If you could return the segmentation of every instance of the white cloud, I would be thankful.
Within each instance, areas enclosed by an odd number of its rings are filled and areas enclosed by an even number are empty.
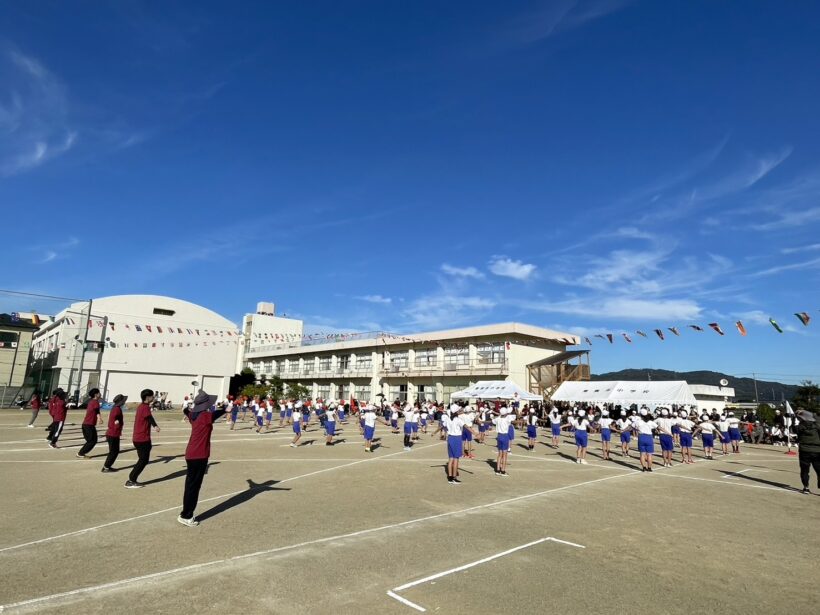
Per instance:
[[[520,307],[534,311],[549,313],[560,313],[599,318],[674,321],[690,321],[699,318],[704,310],[694,301],[687,299],[668,299],[648,300],[623,297],[603,298],[578,298],[554,302],[521,301],[516,303]]]
[[[820,207],[808,207],[810,208],[799,210],[780,210],[772,212],[775,217],[769,221],[752,225],[751,229],[762,231],[768,231],[801,226],[820,221]]]
[[[70,124],[68,116],[68,102],[64,86],[41,62],[14,49],[0,52],[0,81],[4,82],[5,97],[0,93],[0,176],[10,176],[33,169],[69,151],[77,143],[78,133]]]
[[[489,264],[489,268],[492,273],[498,276],[507,277],[523,281],[529,279],[536,270],[536,266],[532,264],[526,264],[519,260],[514,260],[504,257],[494,257]]]
[[[781,250],[781,254],[791,254],[795,253],[804,252],[815,251],[820,250],[820,243],[816,243],[807,245],[789,248],[785,248]]]
[[[450,265],[446,263],[441,265],[441,271],[449,275],[460,277],[479,279],[483,278],[484,274],[474,267],[459,267]]]
[[[392,303],[392,299],[378,294],[373,295],[356,296],[356,299],[367,302],[372,303],[379,304],[383,304],[387,305]]]
[[[495,307],[495,302],[489,299],[473,296],[435,295],[431,295],[418,298],[410,303],[403,313],[408,326],[416,327],[424,330],[446,328],[474,321],[487,313]]]
[[[772,267],[752,274],[752,277],[759,277],[772,275],[786,271],[820,268],[820,258],[816,258],[811,260]]]

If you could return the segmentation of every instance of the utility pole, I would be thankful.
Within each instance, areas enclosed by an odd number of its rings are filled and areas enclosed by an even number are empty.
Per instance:
[[[80,356],[80,360],[78,372],[78,378],[77,382],[78,392],[77,402],[78,408],[81,401],[80,393],[82,386],[82,381],[84,358],[86,351],[89,325],[91,324],[92,310],[92,305],[93,301],[89,298],[88,303],[88,318],[85,325],[82,338],[82,346]],[[71,395],[71,391],[69,391],[69,395]]]
[[[758,390],[756,377],[756,373],[753,373],[754,386],[755,390],[755,404],[759,404]]]

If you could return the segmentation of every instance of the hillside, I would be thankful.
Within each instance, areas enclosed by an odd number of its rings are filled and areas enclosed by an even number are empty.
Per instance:
[[[654,369],[625,369],[619,371],[591,375],[592,380],[685,380],[691,384],[718,385],[720,380],[724,378],[729,381],[729,387],[735,388],[735,402],[750,402],[755,400],[755,387],[753,378],[741,378],[726,374],[710,371],[675,372],[666,370]],[[779,401],[783,398],[790,400],[797,390],[798,386],[769,381],[757,380],[758,398],[760,402],[769,401]]]

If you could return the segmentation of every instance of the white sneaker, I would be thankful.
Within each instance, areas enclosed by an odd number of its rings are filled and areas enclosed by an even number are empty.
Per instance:
[[[26,428],[34,428],[34,425],[30,424],[26,426],[28,427]]]
[[[579,457],[577,460],[576,458],[576,463],[579,464],[581,464],[581,460]]]
[[[584,465],[588,465],[588,462],[584,459],[582,459],[578,462]]]
[[[296,448],[298,446],[294,443],[290,443],[290,447]]]
[[[199,525],[199,523],[195,518],[185,519],[180,516],[177,519],[178,522],[188,527],[195,527]]]

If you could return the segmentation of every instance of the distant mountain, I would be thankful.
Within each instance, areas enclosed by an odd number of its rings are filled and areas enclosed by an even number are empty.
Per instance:
[[[684,380],[691,384],[719,385],[720,380],[725,378],[729,382],[728,386],[735,389],[735,402],[755,402],[755,381],[751,378],[741,378],[726,374],[710,371],[675,372],[666,370],[654,369],[625,369],[619,371],[592,375],[590,379],[599,381],[608,380],[630,380],[645,381],[649,379],[654,381],[663,380]],[[794,395],[798,386],[769,381],[757,380],[758,401],[762,402],[769,401],[780,401],[784,398],[790,400]]]

